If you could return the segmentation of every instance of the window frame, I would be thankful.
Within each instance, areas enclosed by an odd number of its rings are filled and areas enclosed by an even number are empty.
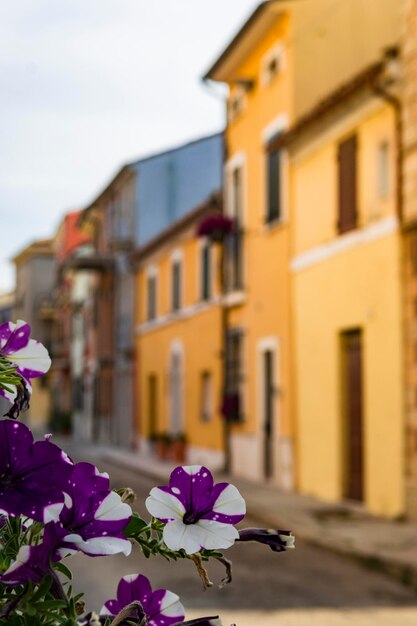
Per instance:
[[[177,313],[183,309],[183,283],[184,267],[182,250],[176,249],[171,256],[170,273],[170,296],[169,300],[171,313]],[[177,267],[178,269],[178,280],[176,281],[175,272]],[[176,294],[176,284],[178,287],[178,291]]]

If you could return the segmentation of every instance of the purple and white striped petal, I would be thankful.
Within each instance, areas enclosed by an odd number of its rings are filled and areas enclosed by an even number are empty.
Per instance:
[[[0,349],[1,354],[17,367],[18,373],[26,380],[41,376],[49,370],[51,362],[47,349],[38,341],[30,339],[30,325],[19,319],[17,324],[10,322],[3,324],[0,328],[0,336],[1,340]]]
[[[10,515],[24,515],[28,517],[45,523],[58,518],[64,504],[63,489],[72,471],[72,464],[59,447],[49,442],[43,441],[34,442],[32,433],[26,425],[12,420],[1,420],[0,425],[0,497],[1,509]]]
[[[135,601],[140,601],[148,621],[148,626],[171,626],[183,620],[184,616],[184,609],[177,595],[163,588],[153,592],[149,581],[145,576],[137,574],[125,575],[120,581],[117,590],[117,598],[106,601],[99,615],[106,615],[115,616],[128,605]]]
[[[283,552],[295,548],[295,538],[291,531],[286,530],[272,529],[247,528],[239,531],[239,541],[245,542],[246,541],[254,541],[262,543],[269,546],[274,552]]]
[[[172,520],[182,520],[186,510],[181,500],[174,494],[166,491],[161,487],[156,487],[151,490],[150,494],[145,503],[148,512],[154,517],[166,522]]]
[[[91,556],[98,556],[122,553],[129,555],[133,546],[125,536],[123,531],[131,519],[133,509],[127,504],[122,502],[121,497],[116,493],[110,490],[108,474],[99,472],[95,466],[88,463],[78,463],[73,468],[72,474],[68,480],[65,489],[65,506],[60,516],[60,522],[65,532],[62,541],[61,547],[80,550]]]
[[[186,466],[177,468],[172,472],[168,486],[153,488],[146,502],[146,507],[151,514],[166,524],[163,533],[164,540],[168,548],[175,551],[182,549],[189,555],[204,549],[226,549],[232,545],[239,535],[234,525],[242,520],[246,512],[245,501],[235,486],[227,483],[214,484],[212,475],[208,469],[203,466]]]
[[[53,549],[53,544],[49,540],[51,536],[46,536],[40,545],[30,546],[25,545],[20,548],[13,563],[9,567],[0,577],[0,583],[7,585],[13,586],[31,581],[35,583],[41,581],[45,575],[51,572],[51,557]]]

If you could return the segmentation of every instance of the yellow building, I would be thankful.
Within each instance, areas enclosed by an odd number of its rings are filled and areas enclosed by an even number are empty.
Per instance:
[[[139,411],[138,428],[143,449],[151,446],[154,439],[168,434],[173,440],[186,436],[187,463],[207,464],[210,468],[221,468],[224,460],[222,422],[220,414],[222,338],[222,322],[219,287],[218,250],[207,241],[196,237],[197,225],[205,215],[213,211],[212,202],[207,202],[176,222],[139,250],[136,256],[137,271],[137,382]]]
[[[394,516],[404,511],[403,347],[402,343],[401,264],[400,230],[397,209],[395,110],[377,94],[374,86],[384,79],[381,66],[376,64],[345,85],[318,106],[283,139],[289,151],[291,164],[290,188],[292,221],[291,256],[295,375],[297,387],[297,417],[299,486],[301,491],[331,501],[344,499],[361,502],[373,513]]]
[[[309,126],[303,135],[311,160],[285,142],[324,98],[351,81],[382,56],[382,51],[399,40],[401,8],[396,0],[343,1],[323,0],[262,2],[204,77],[208,81],[224,82],[229,88],[225,175],[225,211],[240,225],[237,245],[226,251],[228,258],[228,325],[240,339],[243,406],[241,422],[232,428],[232,464],[234,473],[256,479],[270,478],[284,489],[297,485],[301,491],[332,500],[351,496],[344,485],[343,437],[340,399],[342,388],[339,354],[343,345],[347,361],[350,347],[365,342],[365,431],[367,462],[362,495],[371,511],[392,515],[402,511],[401,411],[398,240],[392,175],[387,189],[385,168],[393,170],[393,111],[376,97],[358,113],[353,97],[352,114],[341,123],[331,117],[311,138]],[[358,191],[358,218],[352,233],[339,237],[337,222],[337,190],[336,167],[337,147],[356,133],[359,143],[352,139],[341,150],[351,155],[359,144],[360,180]],[[326,245],[344,248],[353,239],[354,254],[342,254],[317,262],[317,266],[302,268],[303,259]],[[395,469],[378,474],[377,467],[392,452]],[[328,303],[327,310],[320,307],[321,297]],[[379,184],[381,198],[372,195]],[[384,281],[377,280],[383,264]],[[369,329],[373,315],[375,335]]]

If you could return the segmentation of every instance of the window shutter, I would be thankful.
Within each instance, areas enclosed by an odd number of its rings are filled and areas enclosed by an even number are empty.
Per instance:
[[[357,227],[357,136],[353,135],[339,144],[338,155],[338,174],[339,196],[338,202],[339,206],[338,225],[338,230],[341,234]]]

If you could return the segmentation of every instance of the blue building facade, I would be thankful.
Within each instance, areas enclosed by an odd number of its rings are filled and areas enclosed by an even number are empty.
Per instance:
[[[136,236],[136,245],[140,247],[146,244],[173,223],[204,202],[214,193],[222,188],[222,177],[224,153],[224,133],[218,133],[138,161],[130,165],[136,175],[136,218],[135,222]]]

